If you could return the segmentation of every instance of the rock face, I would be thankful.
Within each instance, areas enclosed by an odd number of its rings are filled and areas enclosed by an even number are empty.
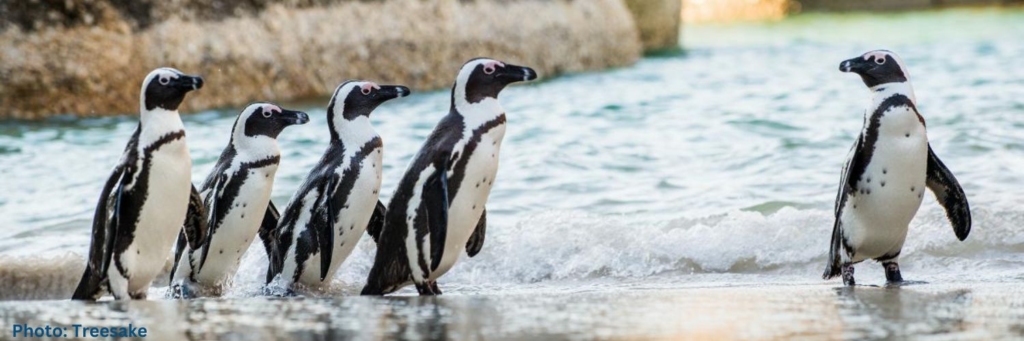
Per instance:
[[[155,67],[168,66],[205,77],[208,85],[190,96],[182,109],[186,112],[215,107],[236,106],[259,100],[283,101],[328,95],[342,80],[359,78],[408,85],[416,90],[447,88],[461,64],[472,57],[487,56],[533,67],[544,76],[633,64],[643,50],[634,20],[621,0],[476,0],[394,0],[372,1],[342,0],[80,0],[22,0],[0,2],[0,118],[36,119],[59,114],[95,116],[137,113],[142,76]]]
[[[625,0],[626,5],[633,15],[645,50],[654,50],[678,48],[681,25],[681,18],[682,0]]]

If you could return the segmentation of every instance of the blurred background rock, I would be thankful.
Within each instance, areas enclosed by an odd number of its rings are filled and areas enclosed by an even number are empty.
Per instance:
[[[681,23],[779,19],[803,11],[884,11],[966,5],[1021,4],[1022,0],[589,0],[107,0],[0,0],[0,119],[38,119],[56,115],[101,116],[137,113],[138,94],[142,77],[155,67],[168,66],[205,77],[209,85],[186,100],[183,112],[242,105],[254,101],[291,101],[328,96],[336,85],[349,78],[407,85],[421,91],[449,87],[455,71],[464,61],[477,56],[487,56],[534,67],[544,77],[630,65],[644,53],[679,49]]]

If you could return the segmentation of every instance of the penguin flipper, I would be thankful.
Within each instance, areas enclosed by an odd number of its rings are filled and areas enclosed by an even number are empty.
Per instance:
[[[276,256],[277,240],[278,232],[277,234],[278,223],[280,219],[280,213],[272,201],[269,202],[260,227],[258,231],[258,235],[263,244],[269,261],[270,271],[276,273],[273,268],[277,265]]]
[[[969,205],[965,194],[962,188],[954,176],[935,154],[929,144],[928,152],[927,173],[926,186],[934,193],[938,202],[942,205],[946,212],[947,217],[951,223],[957,238],[962,241],[966,239],[971,229],[971,217]]]
[[[105,276],[108,267],[111,261],[118,230],[120,202],[123,194],[123,187],[125,179],[125,171],[124,162],[115,168],[105,184],[94,212],[92,238],[88,262],[78,286],[71,299],[78,300],[95,300]]]
[[[844,164],[835,203],[834,210],[835,217],[833,229],[830,241],[830,247],[826,267],[822,277],[827,280],[840,275],[842,270],[841,257],[843,237],[841,218],[847,199],[856,192],[856,185],[864,170],[864,157],[861,152],[861,146],[864,136],[860,136],[855,142],[848,154],[846,162]]]
[[[381,202],[379,200],[372,215],[367,226],[367,233],[371,236],[375,243],[379,242],[381,233],[384,226],[384,222],[386,214],[386,206]]]
[[[187,211],[186,219],[183,225],[184,236],[189,247],[196,249],[200,247],[204,243],[208,236],[208,228],[206,210],[201,196],[193,184],[191,188],[190,200]]]
[[[320,280],[325,281],[333,256],[335,218],[336,212],[334,205],[333,193],[335,193],[335,187],[337,183],[337,176],[332,175],[327,185],[321,193],[322,198],[326,204],[321,206],[325,216],[326,226],[319,226],[316,231],[321,260],[320,265]]]
[[[431,271],[436,270],[440,264],[445,247],[448,219],[449,198],[448,195],[448,179],[447,175],[448,165],[448,157],[444,157],[442,165],[424,184],[423,193],[427,216],[427,220],[430,242]]]
[[[481,251],[484,242],[486,229],[486,207],[484,209],[476,227],[466,244],[466,251],[469,257],[473,257]]]
[[[202,241],[203,249],[200,258],[199,266],[193,270],[196,274],[202,269],[205,264],[206,259],[210,249],[212,238],[218,226],[218,219],[221,209],[219,200],[226,185],[226,174],[218,176],[211,189],[206,207],[208,207],[207,229],[206,238]]]
[[[184,229],[180,231],[177,239],[175,248],[174,261],[172,266],[169,272],[169,283],[173,284],[176,271],[179,265],[181,258],[184,253],[185,249],[188,248],[188,244],[186,234]]]

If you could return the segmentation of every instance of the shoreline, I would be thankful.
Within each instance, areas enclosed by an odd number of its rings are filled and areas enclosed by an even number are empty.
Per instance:
[[[929,335],[968,339],[994,339],[1024,337],[1024,282],[953,282],[890,287],[860,286],[846,289],[830,281],[819,284],[786,283],[692,286],[650,285],[567,288],[563,291],[533,292],[524,289],[505,294],[460,294],[456,291],[437,297],[393,296],[384,298],[355,296],[332,298],[264,298],[204,299],[185,301],[162,300],[88,303],[67,301],[0,302],[4,317],[1,328],[9,332],[14,324],[33,326],[67,326],[71,323],[104,327],[147,327],[151,336],[196,339],[235,337],[254,339],[285,337],[296,339],[349,338],[513,339],[534,338],[558,339],[681,338],[712,339],[816,338],[873,339]]]

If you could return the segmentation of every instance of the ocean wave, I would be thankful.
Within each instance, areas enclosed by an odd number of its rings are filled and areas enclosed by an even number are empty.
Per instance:
[[[572,211],[550,211],[527,216],[509,226],[492,226],[483,251],[474,258],[464,257],[450,273],[441,279],[442,284],[478,287],[499,287],[516,284],[617,279],[635,280],[660,276],[730,273],[799,275],[815,281],[825,261],[833,220],[831,211],[785,207],[773,213],[739,211],[697,218],[684,218],[640,224],[641,219],[625,215],[610,216]],[[965,243],[957,241],[940,207],[926,204],[913,222],[901,258],[903,269],[936,272],[1019,272],[1024,260],[1024,212],[975,209],[973,229]],[[0,299],[57,299],[69,297],[84,267],[84,258],[73,251],[38,255],[0,256]],[[377,248],[366,237],[342,266],[332,286],[311,295],[356,294],[365,280]],[[233,287],[225,293],[229,298],[259,295],[266,267],[266,255],[255,243],[244,258]],[[160,276],[149,295],[154,298],[163,297],[166,276]]]

